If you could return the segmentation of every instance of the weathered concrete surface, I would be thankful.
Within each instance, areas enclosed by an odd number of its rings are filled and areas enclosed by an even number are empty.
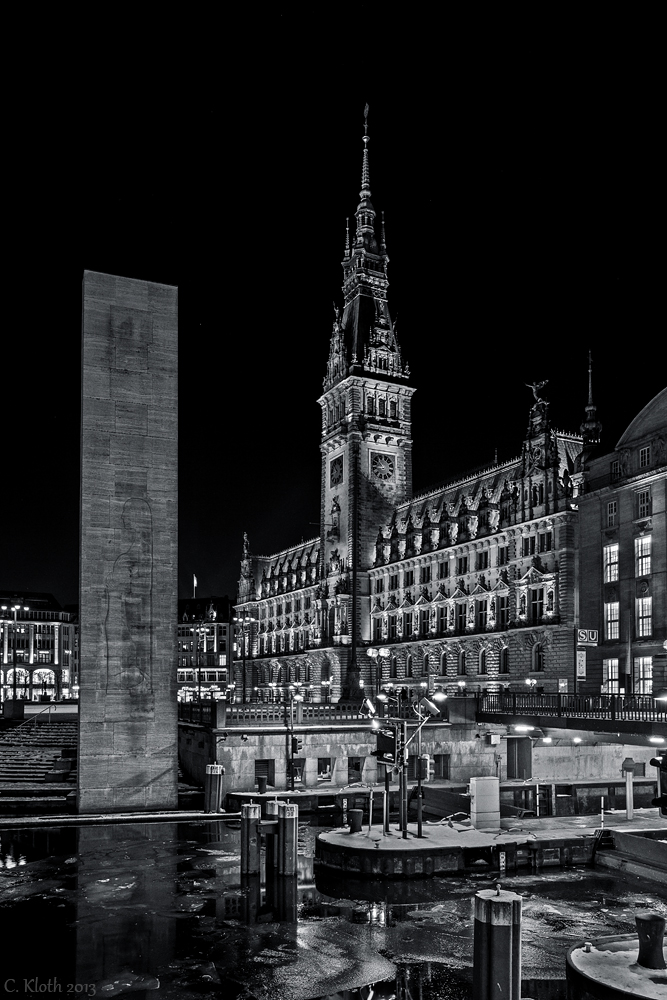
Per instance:
[[[80,601],[80,717],[78,805],[79,813],[176,809],[177,805],[177,721],[174,623],[177,606],[177,288],[87,271],[83,280]]]

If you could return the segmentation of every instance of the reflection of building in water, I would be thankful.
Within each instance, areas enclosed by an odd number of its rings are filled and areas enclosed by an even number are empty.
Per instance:
[[[52,594],[23,591],[19,594],[4,590],[0,595],[0,682],[3,700],[13,697],[14,653],[16,648],[17,697],[33,701],[75,698],[78,694],[78,622],[74,609],[64,610]],[[18,604],[19,609],[16,613],[16,627],[12,608]]]
[[[231,613],[231,603],[228,597],[213,596],[182,599],[178,602],[177,648],[177,666],[178,700],[185,702],[197,699],[201,691],[202,698],[233,699],[234,677],[232,662],[233,657],[234,627],[230,621]]]

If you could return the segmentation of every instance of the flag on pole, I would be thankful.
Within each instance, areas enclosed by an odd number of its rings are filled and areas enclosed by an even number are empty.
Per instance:
[[[196,597],[197,579],[195,574],[193,574],[193,598]]]

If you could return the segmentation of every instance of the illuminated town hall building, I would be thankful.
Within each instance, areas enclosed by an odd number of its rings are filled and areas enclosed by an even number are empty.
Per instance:
[[[244,679],[237,678],[236,691],[250,689],[254,700],[273,700],[284,697],[290,686],[314,701],[358,700],[363,694],[391,684],[414,694],[439,688],[448,693],[509,690],[574,691],[576,683],[577,569],[577,498],[582,490],[585,460],[600,441],[592,397],[579,435],[553,429],[540,383],[534,385],[524,442],[517,442],[517,457],[415,498],[412,491],[411,374],[398,342],[388,303],[388,259],[383,222],[378,220],[370,196],[368,136],[364,136],[361,192],[354,235],[347,238],[343,263],[343,310],[336,309],[322,394],[320,536],[270,556],[254,556],[245,537],[236,613],[244,620]]]

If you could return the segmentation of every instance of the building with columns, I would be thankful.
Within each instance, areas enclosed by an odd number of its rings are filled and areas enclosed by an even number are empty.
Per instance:
[[[0,687],[3,701],[14,697],[14,692],[19,699],[38,701],[42,698],[53,700],[76,698],[78,694],[78,624],[76,614],[63,609],[52,594],[32,592],[12,593],[8,592],[0,593]]]
[[[562,693],[577,691],[577,627],[579,623],[579,499],[586,489],[587,463],[599,443],[600,428],[590,393],[580,434],[553,427],[543,382],[525,389],[528,421],[523,441],[517,441],[516,458],[452,480],[425,495],[413,497],[411,400],[415,391],[388,304],[388,257],[383,220],[378,219],[371,200],[367,126],[364,127],[361,188],[354,233],[348,232],[343,260],[343,309],[336,306],[321,397],[320,535],[270,556],[255,556],[245,535],[236,613],[247,617],[240,650],[251,665],[253,698],[270,701],[300,689],[308,701],[359,700],[366,691],[394,685],[413,694],[440,688],[448,693],[508,690]]]

